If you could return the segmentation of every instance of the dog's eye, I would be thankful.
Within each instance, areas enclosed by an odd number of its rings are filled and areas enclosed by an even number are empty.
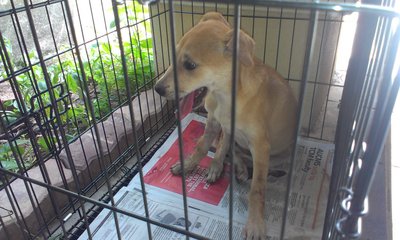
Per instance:
[[[184,63],[184,68],[187,70],[194,70],[196,68],[196,64],[193,62],[186,60]]]

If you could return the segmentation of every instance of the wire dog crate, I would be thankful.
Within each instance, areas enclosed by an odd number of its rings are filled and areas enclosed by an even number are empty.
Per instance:
[[[176,120],[176,105],[160,97],[153,89],[155,83],[176,60],[175,45],[180,37],[196,24],[207,11],[221,12],[237,32],[239,27],[248,33],[256,42],[256,56],[275,69],[287,80],[297,96],[301,109],[298,114],[297,135],[301,137],[334,143],[335,147],[329,189],[325,194],[327,201],[324,213],[322,239],[359,238],[361,217],[368,212],[365,202],[384,143],[399,85],[395,63],[400,31],[397,22],[400,16],[391,8],[393,1],[364,1],[358,3],[294,1],[144,1],[144,5],[133,1],[11,0],[0,4],[0,239],[78,239],[81,235],[89,239],[108,239],[105,235],[99,236],[90,224],[105,210],[109,210],[114,238],[122,239],[127,230],[121,223],[121,216],[143,221],[147,239],[158,238],[154,231],[156,227],[180,233],[182,238],[210,239],[210,235],[196,234],[189,230],[187,221],[180,228],[150,217],[143,168],[178,126],[178,142],[182,145],[182,123]],[[117,193],[136,177],[140,180],[140,198],[144,206],[144,215],[118,206]],[[291,216],[287,210],[290,206],[292,178],[296,151],[293,151],[282,208],[279,235],[283,239]],[[234,238],[232,195],[226,227],[218,239]],[[187,195],[182,181],[183,220],[188,218]]]

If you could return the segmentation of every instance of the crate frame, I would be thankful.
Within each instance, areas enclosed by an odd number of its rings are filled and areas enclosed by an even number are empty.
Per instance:
[[[390,117],[400,84],[399,76],[393,76],[393,72],[400,34],[400,26],[392,32],[393,19],[399,18],[399,14],[390,8],[390,2],[385,2],[386,6],[327,2],[319,3],[284,1],[243,1],[218,1],[218,4],[232,4],[234,8],[235,45],[240,24],[240,4],[258,6],[304,9],[311,11],[308,41],[310,52],[315,43],[314,32],[319,19],[317,13],[321,11],[358,12],[360,17],[355,38],[355,42],[364,44],[355,44],[352,53],[355,57],[351,59],[343,88],[342,103],[339,114],[335,139],[336,149],[324,229],[323,239],[356,238],[360,236],[360,219],[369,210],[364,206],[376,167],[382,151],[390,124]],[[25,174],[29,169],[23,165],[18,166],[22,173],[11,172],[0,165],[1,175],[14,177],[13,181],[2,177],[6,184],[4,188],[9,198],[13,195],[10,185],[15,179],[23,180],[33,206],[36,202],[32,184],[47,188],[56,216],[52,221],[58,221],[61,229],[65,236],[75,236],[81,233],[85,227],[89,234],[88,225],[99,210],[105,208],[113,211],[117,233],[120,238],[117,216],[118,212],[147,222],[149,234],[151,223],[199,239],[204,238],[188,231],[188,226],[183,230],[160,223],[148,218],[148,209],[145,217],[114,207],[113,194],[136,174],[140,174],[142,181],[142,189],[144,190],[142,167],[161,144],[174,126],[174,117],[173,106],[169,105],[167,113],[148,130],[149,135],[137,136],[133,120],[131,123],[134,130],[133,143],[119,158],[116,162],[107,167],[103,166],[102,176],[105,180],[107,191],[99,200],[84,195],[93,187],[97,189],[97,183],[103,181],[97,177],[88,189],[83,189],[75,181],[77,192],[51,185],[49,174],[44,163],[52,155],[42,156],[29,120],[32,116],[40,124],[41,132],[52,135],[46,131],[60,131],[61,140],[57,139],[56,149],[65,148],[74,179],[79,179],[69,147],[69,142],[62,126],[62,114],[57,107],[52,109],[55,116],[48,117],[44,112],[47,107],[42,104],[41,110],[31,115],[25,115],[20,121],[12,124],[25,123],[44,178],[44,182],[33,179]],[[26,71],[32,71],[33,65],[38,64],[43,72],[52,107],[71,100],[68,95],[55,96],[54,89],[63,85],[52,85],[46,63],[46,59],[42,51],[32,14],[33,9],[59,4],[65,8],[65,22],[69,27],[72,45],[69,51],[74,51],[81,75],[84,92],[89,93],[88,78],[85,74],[82,56],[77,38],[71,11],[68,1],[60,0],[32,3],[24,0],[24,6],[0,12],[0,17],[15,15],[22,12],[27,14],[35,48],[39,59],[37,63],[29,63],[27,67],[14,72],[3,36],[0,30],[1,59],[8,76],[0,80],[0,82],[16,82],[15,76]],[[101,136],[102,129],[97,126],[105,117],[96,120],[95,108],[90,98],[86,98],[88,115],[91,115],[92,134],[97,142],[99,159],[105,159]],[[127,63],[125,58],[121,58],[127,99],[124,103],[128,106],[130,119],[135,119],[132,101],[139,94],[131,92]],[[15,159],[22,159],[16,141],[20,135],[15,136],[11,131],[15,125],[10,125],[7,119],[2,117],[0,122],[10,145]],[[305,56],[305,63],[301,81],[300,103],[303,104],[307,86],[308,72],[312,54],[308,52]],[[65,228],[62,216],[71,209],[83,216],[69,231]],[[112,3],[119,46],[124,46],[118,11],[118,2],[113,0]],[[66,209],[56,209],[54,192],[67,195],[71,203]],[[159,137],[158,132],[165,127],[169,128],[143,156],[141,152],[149,137]],[[176,66],[175,44],[176,40],[175,27],[169,27],[172,64]],[[172,1],[168,1],[168,9],[164,14],[168,14],[170,26],[175,25],[175,7]],[[21,93],[17,83],[13,89],[20,108],[26,113],[30,112],[22,101]],[[112,186],[109,175],[122,170],[126,172],[119,182]],[[234,57],[233,66],[233,82],[232,97],[235,93],[238,64]],[[124,167],[128,157],[136,157],[137,164],[129,168]],[[285,205],[287,209],[290,192],[291,174],[290,170]],[[46,238],[52,231],[44,226],[39,235]],[[229,238],[232,238],[232,204],[230,204],[230,219]],[[181,123],[175,121],[179,133],[179,143],[182,148]],[[185,217],[188,218],[185,188],[183,188]],[[95,204],[92,208],[86,210],[84,202]],[[41,209],[34,211],[37,219],[41,219]],[[149,83],[150,87],[162,72],[153,77]],[[282,239],[285,232],[285,221],[283,221],[281,231]],[[235,98],[233,97],[232,114],[235,117]],[[17,18],[15,27],[15,31],[21,31]],[[375,59],[370,60],[371,52],[376,51]],[[125,56],[124,48],[120,47],[120,56]],[[296,133],[301,134],[301,127],[299,122]],[[354,167],[362,157],[362,166]],[[24,219],[18,219],[19,225],[24,226]],[[2,217],[0,217],[0,226],[5,226]],[[14,206],[13,212],[18,213],[18,206]],[[234,133],[230,140],[232,146],[234,142]],[[62,52],[58,52],[50,58],[59,56]],[[300,123],[302,113],[297,114]],[[142,198],[146,203],[146,197],[144,193]],[[230,157],[234,154],[231,147]],[[23,235],[28,239],[33,236]],[[236,47],[233,55],[237,55]],[[379,86],[378,92],[373,90]],[[180,115],[177,107],[178,120]],[[365,142],[368,147],[363,149]],[[177,80],[174,87],[178,87]],[[293,168],[293,154],[291,169]],[[232,127],[234,129],[234,117]],[[105,203],[110,202],[111,206]]]

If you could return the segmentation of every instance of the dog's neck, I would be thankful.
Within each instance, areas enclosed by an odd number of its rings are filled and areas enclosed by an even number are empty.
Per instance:
[[[235,94],[237,101],[240,101],[241,97],[237,94],[243,94],[247,95],[254,91],[248,92],[249,88],[253,88],[258,85],[256,77],[252,78],[244,77],[249,76],[256,74],[252,66],[246,67],[241,65],[239,69],[239,74],[237,82],[237,92]],[[208,89],[213,96],[219,103],[225,107],[230,107],[232,103],[232,88],[231,90],[232,82],[232,78],[230,73],[225,75],[226,77],[225,82],[226,84],[222,86],[209,86]]]
[[[224,89],[211,89],[209,90],[211,95],[213,96],[218,103],[218,105],[229,106],[231,105],[232,100],[232,95],[231,88],[228,88]]]

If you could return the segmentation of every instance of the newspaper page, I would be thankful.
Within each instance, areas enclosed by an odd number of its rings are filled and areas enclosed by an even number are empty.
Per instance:
[[[189,231],[198,235],[207,236],[212,239],[226,239],[222,234],[228,227],[226,220],[216,215],[211,215],[208,213],[190,207],[189,222],[188,220]],[[185,229],[185,219],[182,207],[175,204],[169,204],[160,199],[147,198],[150,219],[166,225],[181,229]],[[118,239],[114,215],[110,210],[104,208],[90,225],[90,231],[92,235],[92,239],[111,240]],[[117,218],[122,239],[149,239],[148,234],[147,222],[123,214],[117,213]],[[126,211],[145,217],[144,203],[142,193],[134,190],[132,191],[124,186],[115,196],[115,206]],[[150,224],[150,227],[153,239],[185,239],[185,236],[181,234],[156,225]],[[234,221],[233,227],[234,239],[240,239],[240,233],[242,226],[238,222]],[[85,240],[89,239],[87,232],[85,232],[80,236],[79,240]]]
[[[290,239],[320,239],[322,232],[322,225],[326,202],[326,190],[329,180],[327,176],[329,165],[333,155],[334,145],[329,143],[300,138],[298,142],[292,188],[290,197],[285,238]],[[229,167],[226,163],[223,174],[217,182],[210,184],[205,181],[207,169],[214,154],[211,152],[204,158],[193,172],[185,178],[189,216],[189,222],[201,213],[219,223],[208,225],[217,229],[198,232],[201,236],[213,239],[227,239],[229,219],[229,182],[230,176]],[[174,209],[175,216],[183,216],[182,177],[172,175],[169,168],[179,159],[178,136],[176,129],[143,168],[146,195],[150,202],[160,201],[158,208],[165,207],[170,210]],[[278,239],[282,223],[282,217],[288,176],[278,177],[269,176],[266,194],[266,209],[265,214],[266,218],[268,239]],[[248,209],[247,200],[247,194],[250,188],[251,179],[243,183],[233,182],[233,198],[232,202],[234,211],[233,215],[235,230],[235,237],[242,239],[241,233],[246,223]],[[185,157],[191,153],[197,141],[204,132],[205,118],[194,114],[189,114],[182,122],[184,150]],[[136,176],[124,191],[141,192],[140,177]],[[165,238],[155,238],[156,239],[184,239],[179,237]],[[146,228],[145,222],[142,227]],[[206,224],[201,225],[207,228]],[[140,195],[139,203],[142,199]]]

